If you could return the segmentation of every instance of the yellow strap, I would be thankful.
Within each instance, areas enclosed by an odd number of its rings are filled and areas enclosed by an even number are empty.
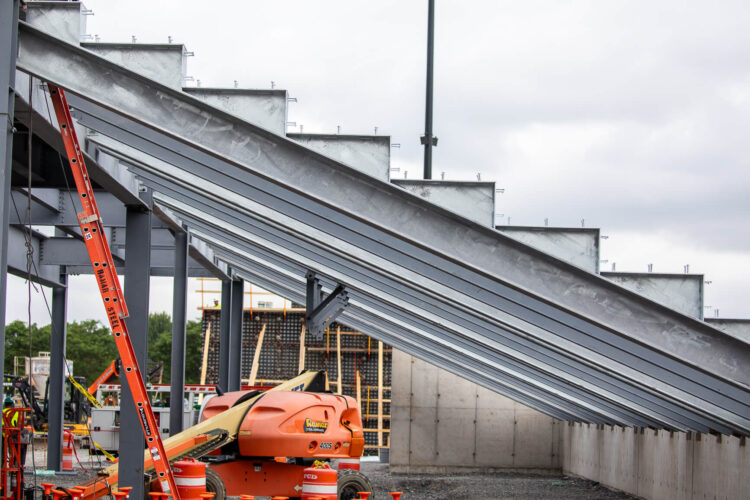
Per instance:
[[[98,408],[102,408],[104,406],[93,396],[81,385],[75,381],[73,377],[69,375],[68,378],[73,386],[87,398],[91,403],[93,405]]]
[[[114,462],[116,461],[116,458],[101,446],[97,443],[95,441],[91,440],[91,441],[105,456],[109,461]]]

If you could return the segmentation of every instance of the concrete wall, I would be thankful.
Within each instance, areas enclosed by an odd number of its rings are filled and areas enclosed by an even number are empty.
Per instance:
[[[391,472],[444,472],[458,470],[479,470],[512,469],[539,472],[557,470],[562,466],[559,447],[563,423],[402,352],[393,350],[390,456]]]
[[[750,452],[744,440],[734,437],[630,428],[564,423],[562,427],[562,463],[564,472],[597,481],[607,486],[649,499],[735,499],[750,498]]]

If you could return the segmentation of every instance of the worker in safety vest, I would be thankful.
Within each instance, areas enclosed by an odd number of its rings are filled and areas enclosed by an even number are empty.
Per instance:
[[[6,397],[4,401],[3,414],[3,421],[5,422],[11,412],[11,410],[14,406],[14,402],[10,397]],[[18,423],[18,413],[14,413],[11,418],[10,423],[12,426],[16,426]]]
[[[14,407],[14,402],[10,397],[6,397],[4,401],[3,416],[3,421],[10,418],[10,426],[18,426],[19,413],[11,411]],[[28,445],[30,442],[31,432],[24,428],[22,428],[20,436],[20,441],[21,445],[20,449],[21,455],[20,457],[21,465],[25,464],[26,454]],[[5,435],[3,432],[3,438]]]

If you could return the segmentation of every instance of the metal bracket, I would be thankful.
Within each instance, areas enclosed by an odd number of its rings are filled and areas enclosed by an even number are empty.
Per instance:
[[[344,286],[339,284],[334,291],[324,298],[319,280],[313,272],[308,272],[306,275],[307,282],[306,305],[306,312],[305,316],[307,331],[312,333],[317,338],[321,338],[324,330],[329,325],[341,314],[348,304],[348,295]]]

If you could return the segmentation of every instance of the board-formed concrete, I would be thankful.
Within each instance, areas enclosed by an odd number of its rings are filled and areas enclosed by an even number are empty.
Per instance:
[[[747,472],[750,465],[750,451],[744,438],[710,434],[675,432],[642,428],[564,423],[562,427],[562,464],[563,472],[597,481],[607,486],[647,499],[733,499],[750,498],[750,476]]]
[[[561,465],[560,448],[560,436],[561,422],[439,368],[394,349],[393,359],[392,408],[390,454],[390,466],[392,472],[444,472],[460,470],[518,470],[544,472],[559,470]]]

